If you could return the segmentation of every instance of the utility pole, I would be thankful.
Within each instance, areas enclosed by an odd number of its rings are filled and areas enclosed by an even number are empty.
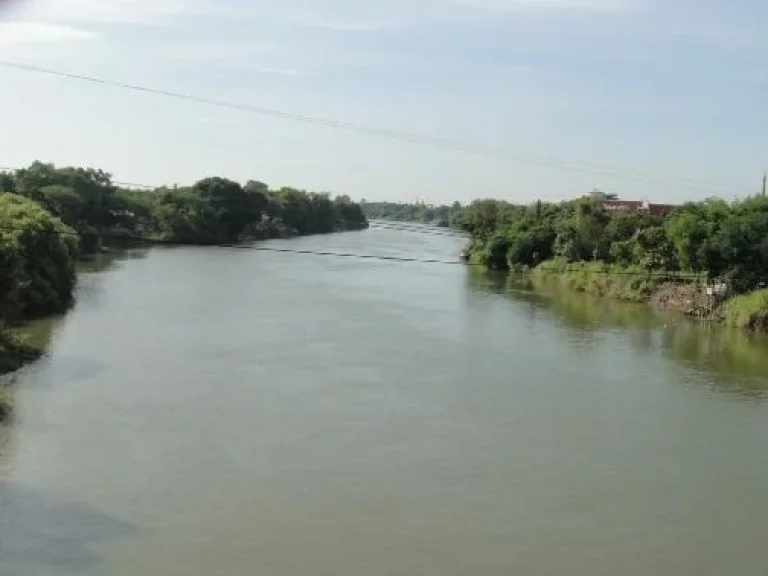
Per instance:
[[[766,194],[766,184],[768,180],[768,172],[764,172],[762,182],[762,195],[765,196]]]

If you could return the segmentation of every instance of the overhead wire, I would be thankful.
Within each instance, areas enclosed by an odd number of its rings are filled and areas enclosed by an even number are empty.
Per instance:
[[[488,268],[485,263],[471,261],[459,258],[452,260],[433,258],[412,257],[399,255],[366,254],[321,250],[314,250],[260,245],[246,242],[237,244],[222,244],[210,246],[212,248],[223,248],[259,252],[353,259],[364,261],[378,261],[400,263],[412,263],[454,265]],[[690,282],[699,280],[702,274],[677,271],[634,271],[592,270],[591,273],[609,275],[621,275],[653,278],[681,282]],[[75,233],[53,230],[33,230],[37,233],[80,237]],[[150,240],[149,243],[177,246],[182,245],[169,241]],[[0,230],[25,231],[25,228],[0,225]],[[557,271],[559,272],[582,271],[581,268],[568,266]],[[124,237],[128,240],[148,241],[143,237]]]
[[[417,227],[401,226],[395,226],[383,225],[377,222],[376,223],[369,221],[370,225],[369,228],[375,230],[394,230],[408,232],[438,236],[461,238],[468,238],[469,235],[459,230],[453,230],[445,228],[436,228],[432,230],[425,226],[421,230]]]
[[[346,258],[395,262],[427,263],[432,264],[470,264],[459,260],[448,260],[433,258],[423,258],[392,255],[382,255],[353,253],[329,251],[283,248],[272,246],[261,246],[250,243],[242,243],[238,244],[222,244],[211,247],[230,248],[260,252],[265,252]],[[60,230],[41,230],[19,227],[0,225],[0,231],[9,231],[30,232],[43,235],[69,236],[79,238],[79,234]],[[154,239],[148,242],[152,243],[181,246],[171,241],[162,241]],[[147,239],[140,237],[131,237],[127,236],[123,239],[145,241]]]
[[[605,176],[623,180],[655,185],[671,185],[699,190],[717,190],[741,188],[730,184],[659,175],[650,172],[582,161],[573,161],[562,158],[545,156],[535,157],[522,155],[503,148],[477,146],[456,140],[440,137],[423,135],[380,127],[301,114],[260,106],[239,103],[180,92],[111,80],[94,76],[79,74],[0,59],[0,65],[6,68],[69,79],[203,104],[337,129],[372,136],[477,155],[513,161],[518,163],[550,167],[558,169],[585,173],[597,176]]]
[[[452,265],[465,264],[465,262],[458,260],[449,260],[434,258],[424,258],[393,255],[384,255],[364,254],[330,251],[310,250],[283,248],[268,246],[258,246],[243,244],[241,245],[234,245],[235,248],[263,252],[272,252],[276,253],[347,258],[363,260],[373,260],[394,262],[415,263],[443,264]]]

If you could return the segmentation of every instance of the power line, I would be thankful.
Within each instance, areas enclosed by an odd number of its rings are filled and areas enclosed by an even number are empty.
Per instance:
[[[242,104],[161,89],[114,81],[96,77],[39,67],[6,60],[0,60],[0,66],[20,70],[86,82],[225,108],[344,130],[351,132],[462,152],[476,155],[499,158],[525,164],[537,165],[648,184],[659,185],[668,185],[673,183],[677,186],[699,190],[721,188],[736,188],[735,186],[723,183],[697,181],[685,178],[661,177],[653,173],[588,162],[577,162],[555,157],[530,157],[517,154],[505,149],[470,145],[462,142],[440,137],[433,137],[367,125],[293,113],[259,106]],[[631,174],[634,176],[624,176],[620,174]]]
[[[470,264],[459,261],[389,255],[379,255],[324,251],[282,248],[242,243],[244,244],[223,244],[214,246],[261,252],[266,252],[347,258],[396,262],[403,262],[441,264]],[[0,225],[0,231],[7,231],[32,232],[43,235],[49,235],[80,237],[78,233],[59,230],[37,230],[28,228]],[[149,243],[156,244],[184,245],[168,241],[153,239]],[[130,240],[147,240],[140,237],[124,237]]]
[[[413,226],[397,226],[383,225],[377,222],[370,222],[369,228],[373,230],[393,230],[437,236],[460,238],[468,238],[469,235],[459,230],[450,231],[450,229],[436,228],[435,230],[423,229]]]
[[[226,245],[226,247],[235,249],[288,254],[346,258],[364,260],[376,260],[392,262],[441,264],[450,265],[458,265],[476,267],[488,267],[483,263],[459,260],[447,260],[411,257],[363,254],[341,252],[295,249],[264,246],[257,246],[250,244]],[[683,282],[694,282],[700,279],[705,273],[668,270],[656,270],[644,271],[626,270],[622,271],[610,270],[593,270],[589,273],[616,276],[631,276],[670,281]],[[584,269],[577,266],[568,266],[564,268],[559,268],[555,273],[580,271]]]
[[[286,248],[258,245],[249,243],[239,244],[218,244],[204,247],[232,248],[233,249],[286,254],[332,257],[351,259],[381,261],[405,263],[420,263],[487,267],[484,263],[474,262],[463,260],[447,260],[435,258],[423,258],[392,255],[382,255]],[[632,276],[679,281],[698,281],[702,273],[664,270],[651,271],[613,270],[593,270],[589,273],[616,276]],[[77,233],[55,230],[32,230],[37,233],[79,237]],[[181,246],[186,244],[154,239],[147,241],[151,244],[166,244],[176,246]],[[556,270],[555,274],[564,272],[583,271],[583,268],[567,266]],[[25,231],[30,230],[27,228],[0,225],[0,230]],[[141,237],[123,237],[128,240],[148,240]]]
[[[0,225],[0,230],[8,231],[23,232],[29,231],[40,234],[53,234],[67,236],[80,237],[80,234],[76,232],[70,232],[59,230],[44,230],[14,226]],[[382,230],[392,230],[430,235],[451,237],[459,239],[469,239],[469,236],[460,234],[438,233],[427,230],[419,230],[415,228],[379,226]],[[140,236],[130,236],[125,239],[141,240],[145,240],[152,243],[163,244],[167,243],[172,244],[177,244],[172,241],[166,241],[155,238],[149,240]],[[369,226],[369,229],[376,229],[378,226]],[[250,246],[245,243],[244,246]]]
[[[367,260],[389,261],[390,262],[444,264],[449,265],[468,264],[459,260],[448,260],[386,255],[361,254],[340,252],[279,248],[264,246],[244,245],[233,245],[233,247],[238,249],[289,254],[321,256]]]

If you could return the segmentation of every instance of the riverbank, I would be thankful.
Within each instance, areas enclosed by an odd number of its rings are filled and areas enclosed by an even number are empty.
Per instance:
[[[9,386],[4,385],[0,385],[0,425],[7,421],[11,416],[13,409],[13,401],[12,392]]]
[[[599,262],[580,262],[572,263],[562,260],[555,259],[544,262],[530,271],[531,278],[537,284],[552,287],[558,287],[601,297],[606,297],[620,301],[651,304],[654,308],[679,312],[693,316],[702,316],[704,311],[712,311],[712,300],[707,296],[703,276],[681,272],[651,272],[638,266],[627,267]]]
[[[556,259],[544,262],[530,271],[531,279],[537,284],[549,287],[559,287],[596,296],[605,297],[630,302],[648,302],[658,287],[658,280],[640,268],[630,267],[622,267],[601,262],[580,262],[572,263]]]
[[[28,364],[38,359],[42,356],[42,351],[19,342],[15,336],[4,327],[0,327],[0,376],[16,371]],[[13,394],[9,385],[0,382],[0,424],[2,424],[11,417],[13,410]]]
[[[768,290],[761,290],[718,301],[709,295],[703,278],[693,274],[677,273],[652,273],[637,267],[625,267],[597,262],[585,262],[569,263],[559,260],[552,260],[543,263],[527,272],[534,286],[541,288],[558,288],[626,302],[645,303],[658,310],[677,313],[689,317],[704,318],[733,327],[768,334]]]
[[[25,574],[45,573],[46,549],[78,559],[65,527],[83,539],[83,549],[116,574],[240,574],[268,565],[287,575],[418,573],[426,553],[440,564],[422,569],[423,576],[457,573],[517,574],[537,565],[565,574],[579,561],[577,576],[620,571],[627,553],[641,559],[670,525],[693,532],[692,551],[705,539],[729,538],[708,561],[727,565],[736,544],[742,560],[757,565],[763,558],[750,539],[764,523],[752,513],[763,486],[743,479],[768,477],[760,439],[768,428],[768,340],[692,321],[670,321],[642,306],[566,292],[502,291],[508,276],[474,267],[417,262],[402,264],[315,256],[313,251],[451,260],[464,241],[444,236],[384,230],[290,240],[294,254],[218,248],[152,249],[144,257],[111,267],[105,275],[82,275],[75,308],[57,327],[49,356],[14,376],[15,413],[4,437],[0,430],[0,477],[55,497],[55,502],[23,501],[29,514],[11,514],[19,507],[2,508],[2,551],[20,551],[31,563],[15,564]],[[546,537],[559,542],[566,526],[585,515],[589,550],[598,549],[629,513],[648,530],[622,532],[604,548],[613,557],[596,567],[594,555],[584,553],[583,529],[558,549],[574,555],[555,566]],[[648,563],[626,576],[697,572],[687,554],[674,554],[674,562]],[[508,532],[507,518],[531,513],[542,519],[510,539],[488,536]],[[79,510],[51,529],[51,516],[62,499]],[[381,482],[388,469],[411,470],[408,479]],[[710,470],[723,460],[738,473],[716,477]],[[732,512],[726,532],[712,524],[724,510]],[[104,519],[81,516],[82,508],[109,513]],[[609,499],[595,507],[595,487]],[[256,550],[246,544],[275,535]],[[481,288],[485,278],[496,280],[499,287]],[[82,525],[105,536],[97,541]],[[474,529],[447,526],[455,520]],[[111,528],[115,517],[128,526]]]
[[[0,375],[6,374],[17,370],[21,368],[25,365],[36,360],[42,355],[42,351],[36,348],[23,344],[5,327],[0,327]]]
[[[762,333],[768,333],[768,290],[762,289],[743,295],[737,296],[724,303],[720,311],[720,319],[727,325],[733,327],[740,328]]]

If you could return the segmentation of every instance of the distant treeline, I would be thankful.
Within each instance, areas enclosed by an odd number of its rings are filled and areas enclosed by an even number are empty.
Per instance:
[[[470,253],[475,260],[494,268],[532,267],[551,259],[574,263],[594,261],[645,270],[688,271],[721,278],[737,291],[750,290],[768,277],[768,197],[758,196],[730,203],[719,198],[684,204],[665,217],[641,213],[613,213],[603,210],[600,197],[587,197],[560,203],[537,202],[531,205],[517,205],[495,200],[477,200],[464,209],[460,224],[471,236]]]
[[[362,206],[367,218],[374,219],[427,223],[443,227],[460,228],[462,223],[463,207],[456,201],[452,205],[430,206],[423,204],[413,204],[389,202],[371,202],[363,201]]]
[[[113,183],[110,174],[98,169],[74,167],[58,168],[51,164],[36,162],[27,168],[9,172],[0,172],[0,324],[56,313],[65,310],[71,301],[75,277],[75,263],[78,255],[97,252],[104,238],[118,236],[187,244],[212,244],[233,243],[245,238],[261,239],[362,229],[368,225],[360,205],[343,196],[332,197],[326,193],[313,193],[291,188],[272,190],[262,182],[250,181],[245,185],[220,177],[207,178],[187,187],[142,190],[121,188]]]

